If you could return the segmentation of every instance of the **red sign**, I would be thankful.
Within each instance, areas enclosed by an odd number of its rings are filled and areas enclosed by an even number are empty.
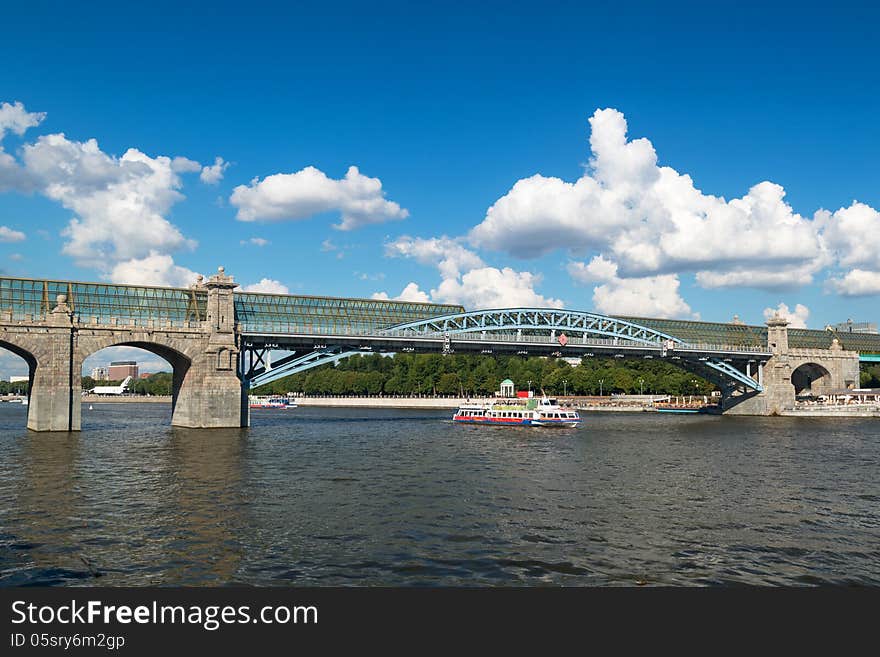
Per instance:
[[[564,347],[567,344],[568,340],[567,336],[563,333],[561,333],[557,339],[560,345]]]

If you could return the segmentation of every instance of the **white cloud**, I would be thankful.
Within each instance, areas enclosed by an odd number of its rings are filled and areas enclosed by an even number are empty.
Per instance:
[[[458,277],[465,270],[483,267],[485,263],[477,254],[463,246],[460,239],[451,238],[444,236],[437,238],[414,238],[407,236],[403,236],[385,245],[386,256],[411,258],[422,264],[436,266],[444,278]]]
[[[195,247],[195,242],[184,237],[180,230],[165,218],[171,207],[184,197],[177,190],[183,185],[176,169],[180,171],[181,163],[164,156],[152,158],[135,149],[130,149],[120,158],[103,153],[94,139],[83,142],[69,141],[62,133],[40,137],[34,144],[25,146],[23,158],[27,170],[38,183],[43,194],[76,213],[62,234],[68,239],[62,250],[82,264],[104,269],[108,263],[144,258],[152,252],[166,252]]]
[[[399,295],[393,298],[393,300],[401,301],[418,302],[427,303],[431,301],[429,295],[420,289],[418,285],[414,282],[409,282]],[[370,298],[380,300],[389,300],[390,298],[386,292],[376,292]]]
[[[200,163],[185,157],[177,156],[171,160],[171,169],[176,173],[192,173],[199,172],[202,167]]]
[[[540,284],[542,276],[527,271],[519,272],[507,267],[500,269],[492,267],[482,267],[465,272],[461,277],[445,278],[436,289],[432,289],[430,295],[434,302],[459,304],[470,310],[493,308],[538,307],[563,308],[564,304],[561,299],[546,297],[536,292],[534,288]]]
[[[8,243],[13,242],[19,242],[26,239],[25,233],[11,229],[6,226],[0,226],[0,242]]]
[[[209,166],[204,166],[201,170],[200,179],[204,184],[217,185],[223,178],[225,170],[230,166],[230,163],[224,161],[222,157],[217,156],[213,165]]]
[[[263,278],[257,283],[245,286],[242,291],[249,292],[277,294],[290,294],[288,287],[276,280],[267,278]]]
[[[115,264],[107,277],[111,282],[135,285],[166,286],[173,287],[187,287],[196,281],[198,273],[175,264],[171,255],[154,252],[143,258],[137,258]]]
[[[519,272],[507,267],[500,269],[487,266],[477,254],[463,246],[460,239],[444,236],[437,238],[415,238],[404,236],[386,244],[386,256],[411,258],[422,264],[436,266],[442,279],[437,288],[431,290],[429,298],[434,302],[460,304],[470,309],[517,307],[562,307],[562,301],[554,298],[548,298],[536,292],[534,288],[541,283],[541,276],[530,272]],[[411,289],[413,294],[426,295],[412,282],[407,289]]]
[[[807,323],[810,313],[809,309],[805,306],[797,303],[793,312],[785,303],[780,302],[777,308],[765,308],[763,312],[765,319],[769,319],[777,315],[789,321],[789,328],[807,328]]]
[[[315,167],[307,167],[295,173],[269,175],[261,181],[256,178],[248,185],[241,185],[235,188],[230,198],[230,203],[238,208],[237,218],[242,221],[257,221],[300,220],[325,212],[340,212],[342,220],[335,228],[342,230],[351,230],[365,225],[406,218],[409,212],[394,202],[385,199],[380,179],[363,176],[355,166],[351,166],[342,180],[331,179]]]
[[[18,135],[23,135],[28,128],[38,126],[47,115],[43,112],[28,112],[20,101],[11,104],[6,102],[0,103],[0,143],[4,138],[7,132],[12,132]],[[33,188],[33,182],[28,174],[16,161],[13,157],[4,151],[0,144],[0,192],[8,190],[16,190],[22,192],[30,192]]]
[[[240,240],[240,244],[243,245],[251,244],[260,247],[266,246],[270,243],[269,240],[259,237],[253,237],[247,240]]]
[[[333,251],[339,248],[329,239],[327,239],[322,242],[321,247],[321,252],[328,252]]]
[[[20,136],[29,128],[38,126],[46,117],[46,112],[28,112],[20,101],[16,101],[11,104],[7,102],[0,103],[0,141],[4,138],[7,131],[12,132]]]
[[[619,278],[617,264],[600,255],[595,257],[587,264],[580,262],[569,263],[567,270],[574,280],[581,283],[601,283],[594,288],[593,299],[594,308],[603,314],[673,318],[693,318],[697,317],[679,293],[680,282],[677,275],[672,274],[644,277]]]
[[[831,278],[826,282],[826,289],[844,296],[849,297],[880,295],[880,271],[871,271],[856,268],[846,273],[843,277]]]
[[[880,212],[865,204],[854,201],[848,208],[841,208],[832,214],[826,211],[816,213],[817,221],[824,228],[823,235],[827,245],[836,255],[840,265],[844,267],[859,267],[880,270]]]
[[[484,220],[470,232],[471,243],[484,248],[498,249],[519,257],[535,257],[561,248],[573,252],[595,249],[620,266],[620,274],[626,278],[686,271],[698,271],[698,280],[716,287],[729,284],[765,287],[769,278],[772,287],[777,287],[777,278],[766,272],[796,272],[799,282],[810,281],[815,273],[829,262],[815,224],[794,212],[784,200],[784,188],[766,181],[753,186],[745,196],[728,201],[698,191],[689,176],[658,165],[655,150],[648,139],[626,140],[626,118],[615,109],[597,110],[590,119],[592,156],[589,170],[574,183],[538,175],[517,181],[508,193],[490,207]]]

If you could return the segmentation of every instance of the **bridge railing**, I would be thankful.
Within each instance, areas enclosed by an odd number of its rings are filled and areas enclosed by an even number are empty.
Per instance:
[[[323,327],[291,325],[287,334],[295,335],[326,336],[331,342],[333,337],[344,338],[363,338],[418,339],[441,340],[448,336],[452,342],[494,342],[532,344],[543,342],[549,344],[554,344],[562,348],[557,337],[549,334],[513,333],[497,333],[486,331],[456,333],[428,332],[411,329],[376,330],[372,329],[363,330],[331,331]],[[662,349],[662,344],[650,344],[621,337],[607,338],[574,335],[566,336],[566,346],[593,346],[601,348],[623,348]],[[747,355],[765,355],[769,353],[766,347],[755,345],[730,345],[711,343],[675,344],[671,351],[687,352],[732,353]],[[284,335],[276,332],[267,335]]]

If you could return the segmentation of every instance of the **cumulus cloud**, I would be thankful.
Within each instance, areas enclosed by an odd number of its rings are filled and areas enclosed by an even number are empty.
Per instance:
[[[826,290],[848,297],[856,297],[863,296],[880,295],[880,271],[873,271],[856,268],[848,272],[844,276],[830,278],[826,283]]]
[[[0,242],[6,243],[19,242],[26,239],[25,233],[11,229],[6,226],[0,226]]]
[[[796,304],[794,310],[790,310],[786,303],[780,302],[776,308],[765,308],[763,312],[765,319],[769,319],[777,315],[789,321],[789,328],[807,328],[807,323],[810,313],[809,309],[805,306],[801,304]]]
[[[365,225],[407,218],[409,212],[394,202],[385,199],[381,179],[363,176],[355,166],[351,166],[343,179],[332,179],[318,169],[310,166],[291,174],[273,174],[261,180],[256,178],[248,185],[241,185],[235,188],[230,198],[230,203],[238,208],[237,218],[242,221],[259,221],[301,220],[324,212],[340,212],[342,221],[334,227],[340,230],[352,230]]]
[[[253,237],[247,240],[240,240],[240,244],[243,245],[251,244],[260,247],[266,246],[270,243],[269,240],[259,237]]]
[[[817,221],[823,229],[823,235],[828,248],[835,254],[840,265],[844,267],[863,267],[880,271],[880,212],[863,203],[855,201],[849,207],[840,209],[833,213],[823,211],[817,212]]]
[[[613,315],[646,316],[668,318],[697,318],[679,292],[680,282],[676,274],[667,274],[654,276],[621,278],[618,274],[617,264],[600,255],[593,258],[589,263],[571,262],[567,268],[573,279],[580,283],[599,283],[593,290],[593,304],[595,309],[601,313]]]
[[[444,235],[438,238],[415,238],[407,236],[403,236],[385,245],[386,256],[411,258],[422,264],[436,266],[444,278],[458,277],[464,271],[484,266],[484,262],[477,254],[463,246],[462,240],[450,238]]]
[[[186,169],[185,158],[151,157],[136,149],[129,149],[119,158],[104,153],[94,138],[84,142],[71,141],[62,134],[41,136],[36,142],[23,148],[23,158],[27,171],[37,180],[43,194],[77,214],[62,233],[67,239],[62,252],[74,257],[79,263],[100,268],[106,263],[145,258],[151,252],[168,252],[195,247],[195,242],[186,238],[165,216],[174,204],[184,198],[178,190],[182,184],[178,172]]]
[[[6,132],[12,132],[20,136],[29,128],[38,126],[46,117],[46,112],[28,112],[19,100],[11,104],[7,102],[0,103],[0,141],[5,137]]]
[[[187,287],[195,282],[199,274],[193,271],[175,264],[172,256],[153,251],[148,256],[141,258],[135,258],[115,264],[107,277],[111,281],[117,283],[136,285],[179,287]]]
[[[401,301],[418,302],[427,303],[431,301],[429,295],[420,289],[417,283],[411,282],[404,287],[400,294],[392,298],[394,300]],[[387,300],[392,299],[386,292],[376,292],[370,298],[380,300]]]
[[[436,267],[442,279],[438,287],[431,290],[427,298],[435,302],[459,304],[471,309],[522,307],[562,307],[563,303],[560,299],[545,297],[534,290],[541,282],[541,275],[528,272],[519,272],[507,267],[500,269],[487,266],[477,254],[463,246],[461,240],[444,236],[437,238],[416,238],[404,236],[386,244],[386,256],[410,258],[422,264]],[[412,282],[412,294],[425,295]]]
[[[546,297],[536,292],[534,288],[541,283],[542,276],[526,271],[520,272],[507,267],[500,269],[492,267],[483,267],[468,271],[459,278],[445,278],[436,289],[431,289],[431,297],[434,301],[464,305],[468,309],[528,307],[564,308],[562,299]]]
[[[230,163],[224,161],[222,157],[217,156],[213,165],[209,166],[204,166],[201,170],[200,179],[204,184],[217,185],[223,178],[225,170],[230,166]]]
[[[245,286],[242,291],[249,292],[276,294],[290,294],[288,287],[276,280],[267,278],[263,278],[257,283]]]
[[[829,262],[814,222],[799,215],[785,202],[783,187],[766,181],[755,185],[743,197],[729,200],[700,192],[689,176],[658,164],[656,152],[648,139],[627,140],[627,120],[615,109],[597,110],[590,119],[592,156],[589,170],[574,183],[539,175],[521,180],[488,209],[485,219],[470,232],[470,241],[479,247],[499,249],[519,257],[535,257],[561,248],[571,251],[599,250],[619,265],[621,276],[631,277],[687,271],[698,271],[698,282],[711,286],[742,285],[778,287],[778,277],[795,271],[799,282],[810,281],[815,273]]]
[[[9,131],[20,136],[29,128],[38,126],[44,119],[46,115],[44,112],[28,112],[20,101],[11,104],[6,102],[0,103],[0,143]],[[33,183],[30,176],[16,161],[13,157],[4,151],[2,144],[0,144],[0,192],[11,190],[30,192],[33,188]]]

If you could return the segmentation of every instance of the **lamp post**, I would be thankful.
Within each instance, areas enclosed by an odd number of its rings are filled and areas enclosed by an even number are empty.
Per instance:
[[[640,395],[643,395],[643,389],[644,379],[642,378],[639,379],[640,389]]]
[[[697,380],[695,379],[691,379],[692,389],[691,402],[694,394],[696,394],[697,384]]]
[[[600,379],[598,380],[600,387],[600,398],[603,394],[603,387],[604,379]]]
[[[562,382],[563,382],[564,388],[564,396],[567,396],[567,380],[564,379]]]

